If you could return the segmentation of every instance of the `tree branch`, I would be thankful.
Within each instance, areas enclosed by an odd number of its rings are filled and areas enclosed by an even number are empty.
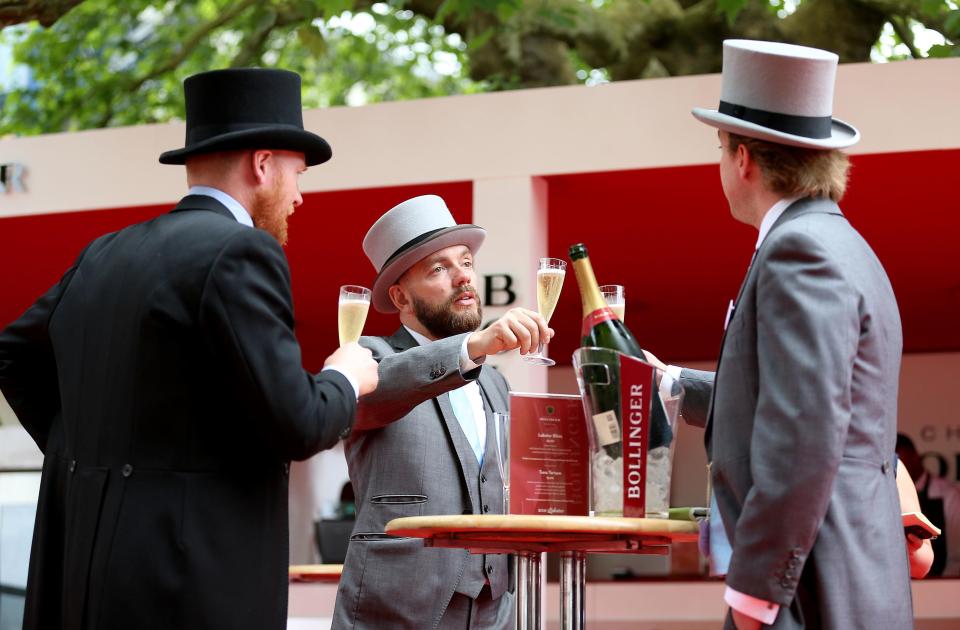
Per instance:
[[[905,23],[907,19],[903,19],[896,16],[891,16],[889,21],[898,37],[907,47],[912,58],[917,59],[923,58],[921,53],[915,48],[913,33]]]
[[[0,29],[12,25],[37,20],[43,27],[48,27],[84,0],[0,0]]]

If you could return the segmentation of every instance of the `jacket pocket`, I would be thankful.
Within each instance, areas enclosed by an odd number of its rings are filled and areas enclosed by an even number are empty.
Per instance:
[[[426,503],[428,499],[427,495],[415,494],[382,494],[374,496],[370,499],[371,503],[377,505],[401,505]]]

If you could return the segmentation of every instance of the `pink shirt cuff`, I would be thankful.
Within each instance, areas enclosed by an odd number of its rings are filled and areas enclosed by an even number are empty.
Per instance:
[[[776,619],[779,609],[779,604],[773,603],[744,594],[727,586],[725,590],[724,598],[726,603],[739,612],[755,619],[766,625],[772,625]]]

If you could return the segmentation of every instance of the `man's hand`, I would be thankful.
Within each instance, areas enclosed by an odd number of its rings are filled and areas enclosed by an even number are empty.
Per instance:
[[[491,355],[518,348],[523,355],[535,351],[541,341],[547,344],[555,332],[548,327],[546,322],[539,313],[524,308],[513,308],[488,327],[475,332],[468,338],[467,349],[470,359],[486,355]]]
[[[378,382],[378,364],[372,357],[371,351],[354,342],[344,345],[326,359],[324,363],[324,367],[334,367],[349,374],[356,380],[359,387],[360,396],[370,393],[376,389]]]
[[[762,625],[760,621],[749,616],[739,612],[735,608],[731,608],[731,611],[734,623],[737,630],[759,630]]]

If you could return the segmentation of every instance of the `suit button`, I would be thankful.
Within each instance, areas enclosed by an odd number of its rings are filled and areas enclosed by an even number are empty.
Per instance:
[[[76,460],[72,460],[69,465],[68,469],[70,473],[73,473],[76,469],[77,464]]]
[[[487,573],[490,574],[494,572],[494,568],[493,565],[488,565],[487,568]]]
[[[798,558],[800,557],[800,553],[798,548],[797,550],[796,548],[791,551],[791,556],[794,558]]]
[[[785,578],[781,580],[780,585],[782,588],[786,589],[790,588],[791,584],[791,582],[787,579]]]
[[[133,466],[129,464],[126,464],[122,467],[121,472],[122,476],[126,478],[131,476],[133,472]]]
[[[290,468],[290,464],[284,461],[283,466],[283,474],[285,475],[289,475]]]
[[[438,371],[439,375],[442,376],[446,373],[446,368],[442,366],[441,366]]]
[[[486,478],[485,475],[481,474],[480,479],[481,483],[485,483],[486,482]]]
[[[438,370],[431,370],[430,375],[430,379],[435,379],[439,378],[440,374]]]
[[[890,468],[890,462],[885,460],[882,464],[881,466],[881,470],[883,474],[887,474]]]
[[[792,569],[796,567],[798,563],[797,559],[796,558],[792,558],[788,561],[787,566]]]
[[[489,511],[489,505],[485,505],[487,504],[483,505],[483,511],[484,513],[488,513]]]

